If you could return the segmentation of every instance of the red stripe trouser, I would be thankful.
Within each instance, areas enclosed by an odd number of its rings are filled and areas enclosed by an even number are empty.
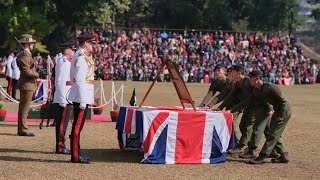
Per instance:
[[[74,120],[72,125],[71,138],[70,142],[71,152],[71,161],[75,163],[77,163],[79,160],[80,152],[79,154],[80,148],[80,134],[84,125],[86,113],[88,108],[88,104],[85,109],[81,109],[80,107],[80,103],[77,103],[73,102],[74,114]]]
[[[70,117],[70,113],[73,105],[69,104],[65,107],[60,106],[58,103],[56,103],[54,104],[55,112],[55,116],[56,128],[55,126],[56,134],[56,151],[57,153],[61,153],[63,150],[63,148],[66,148],[65,143],[65,137],[66,131]]]
[[[12,78],[8,76],[7,77],[8,84],[7,88],[7,92],[10,96],[11,95],[12,89]]]

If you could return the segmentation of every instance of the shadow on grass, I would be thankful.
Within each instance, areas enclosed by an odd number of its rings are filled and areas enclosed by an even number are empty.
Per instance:
[[[254,165],[249,163],[249,162],[251,159],[236,158],[234,157],[228,157],[227,156],[226,161],[232,162],[245,163],[243,164]],[[262,164],[271,163],[270,160],[266,159]],[[258,165],[262,165],[260,164],[255,164]]]
[[[143,158],[143,153],[141,152],[130,152],[122,151],[119,149],[82,149],[81,151],[83,155],[83,156],[87,157],[93,162],[112,162],[116,163],[120,162],[125,163],[140,163]]]
[[[17,127],[17,125],[18,127],[17,122],[2,122],[1,124],[0,122],[0,127]],[[28,126],[33,127],[39,127],[39,125],[33,124],[28,124]]]
[[[14,149],[0,148],[0,153],[27,153],[42,154],[55,154],[54,152],[38,151],[28,150]]]
[[[233,162],[243,163],[248,164],[249,160],[250,159],[246,159],[235,157],[227,156],[226,161]]]
[[[68,161],[55,160],[41,159],[37,159],[26,157],[20,157],[4,156],[0,156],[0,160],[3,161],[7,161],[24,162],[36,162],[53,163],[71,163]]]
[[[0,136],[19,136],[15,133],[0,133]]]

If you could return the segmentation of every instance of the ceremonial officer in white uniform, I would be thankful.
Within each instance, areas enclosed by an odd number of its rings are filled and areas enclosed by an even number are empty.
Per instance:
[[[12,85],[12,67],[11,65],[14,58],[14,52],[12,51],[10,51],[9,54],[7,61],[6,68],[6,78],[8,82],[7,91],[8,94],[11,95]]]
[[[70,117],[72,105],[67,102],[67,94],[70,90],[71,87],[70,76],[71,59],[74,54],[73,47],[74,49],[74,43],[63,43],[58,46],[59,48],[63,49],[63,54],[59,53],[56,57],[55,72],[55,89],[53,101],[54,103],[55,114],[56,146],[56,154],[70,154],[70,150],[66,148],[65,143],[65,137],[66,131]]]
[[[93,50],[93,46],[95,42],[95,36],[91,34],[82,34],[77,37],[77,39],[79,42],[79,49],[74,55],[71,62],[70,79],[72,84],[71,86],[71,90],[68,97],[69,100],[72,101],[74,110],[74,119],[72,127],[71,138],[71,162],[76,163],[83,163],[88,164],[90,163],[89,159],[79,155],[80,146],[79,142],[81,130],[82,130],[85,120],[86,113],[88,109],[88,105],[93,104],[94,100],[94,62],[91,56]]]
[[[12,70],[12,98],[16,99],[16,93],[18,81],[20,77],[20,72],[19,68],[17,64],[17,59],[15,56],[11,64]]]

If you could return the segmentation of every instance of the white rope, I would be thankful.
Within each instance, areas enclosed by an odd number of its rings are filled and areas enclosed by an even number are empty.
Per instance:
[[[110,99],[107,102],[105,95],[104,89],[103,86],[103,82],[104,81],[100,80],[101,89],[100,89],[102,94],[101,101],[104,101],[104,104],[94,107],[88,107],[92,109],[97,109],[103,107],[107,105],[111,102],[112,104],[112,109],[114,106],[114,100],[116,100],[116,96],[120,93],[120,91],[122,92],[122,96],[121,98],[123,102],[123,93],[124,85],[122,84],[117,92],[115,94],[115,89],[114,82],[112,82],[112,86],[111,95]]]
[[[9,100],[12,102],[16,103],[17,104],[21,103],[20,102],[16,100],[5,91],[1,85],[0,86],[0,93],[4,96]],[[46,103],[41,103],[36,105],[32,105],[29,107],[37,107],[42,105]],[[32,103],[33,103],[37,101],[42,98],[44,97],[42,96],[31,102]]]
[[[98,87],[95,91],[94,95],[98,92],[99,88]]]
[[[123,106],[123,99],[124,89],[124,85],[122,83],[121,87],[122,91],[121,89],[121,97],[120,102],[121,100],[121,106]]]
[[[20,103],[18,101],[14,99],[8,94],[7,93],[0,84],[0,89],[1,89],[0,93],[4,96],[9,100],[16,103]]]
[[[100,89],[101,93],[100,92],[101,100],[104,101],[104,104],[94,107],[90,107],[91,109],[95,109],[103,107],[107,105],[111,102],[112,104],[112,110],[114,106],[114,100],[115,100],[117,104],[117,98],[116,100],[117,95],[121,92],[121,96],[120,101],[122,106],[123,104],[123,99],[124,89],[124,85],[122,84],[116,93],[115,90],[114,82],[112,82],[112,85],[111,96],[107,102],[104,90],[103,82],[100,78],[100,88],[98,88],[96,89],[95,94],[96,94],[99,89]],[[0,93],[5,97],[12,102],[19,104],[20,102],[11,97],[0,84]],[[45,102],[43,103],[32,105],[29,107],[37,107],[46,104]],[[43,94],[42,96],[32,101],[31,103],[34,103],[38,101],[42,98],[43,98]]]

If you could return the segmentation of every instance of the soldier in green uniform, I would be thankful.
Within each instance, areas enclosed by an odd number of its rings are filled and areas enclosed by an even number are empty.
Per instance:
[[[228,82],[223,90],[208,103],[208,107],[212,108],[212,110],[218,110],[211,107],[223,101],[228,95],[231,92],[235,82],[234,81],[232,70],[232,67],[231,67],[227,69],[227,77],[229,81]],[[240,113],[239,112],[235,112],[234,114],[233,112],[233,127],[235,134],[235,138],[236,144],[239,142],[241,135],[240,131],[239,126],[235,126],[235,120],[236,122],[238,118]],[[240,102],[233,100],[232,103],[229,104],[232,105],[225,108],[229,109],[234,105],[235,105]]]
[[[215,66],[214,70],[215,78],[211,83],[210,87],[206,95],[203,100],[200,104],[200,107],[206,107],[210,108],[208,105],[208,104],[212,98],[216,93],[217,92],[221,92],[224,88],[226,85],[228,81],[226,76],[225,75],[225,67],[220,64],[219,64]]]
[[[240,127],[241,135],[239,142],[234,149],[230,150],[229,149],[229,153],[234,154],[244,154],[251,137],[252,133],[257,111],[262,111],[267,112],[271,111],[268,104],[257,100],[254,104],[244,109],[243,115],[241,119],[239,127]],[[224,108],[229,109],[236,104],[233,102],[240,102],[248,98],[253,91],[253,87],[250,85],[250,81],[249,77],[243,75],[244,71],[244,67],[241,65],[233,65],[233,71],[234,77],[236,82],[233,89],[218,108],[220,111]]]
[[[265,105],[263,106],[255,106],[254,113],[254,118],[253,131],[250,140],[248,144],[248,151],[244,154],[242,154],[238,157],[245,158],[254,158],[258,157],[258,154],[257,149],[261,140],[263,133],[268,131],[270,121],[270,117],[272,113],[272,109],[271,105],[260,100],[255,101],[260,102]],[[272,151],[271,157],[279,157],[279,153],[278,155],[276,151]],[[236,110],[238,105],[237,105],[232,108],[231,109],[233,113],[235,113],[239,111],[234,111],[235,108]],[[255,93],[256,89],[255,90],[254,88],[253,93]]]
[[[274,112],[271,118],[270,125],[265,134],[266,136],[266,140],[262,149],[260,152],[258,157],[254,159],[249,161],[249,163],[254,164],[259,164],[264,163],[264,160],[272,153],[273,149],[280,153],[280,157],[270,160],[274,163],[285,163],[289,162],[287,151],[281,139],[282,134],[291,116],[291,109],[289,104],[287,100],[281,91],[275,84],[265,83],[261,80],[262,74],[261,70],[256,70],[250,73],[250,84],[255,87],[256,91],[245,100],[236,106],[231,109],[231,113],[232,112],[238,111],[253,104],[257,100],[263,101],[272,105],[274,110]]]

